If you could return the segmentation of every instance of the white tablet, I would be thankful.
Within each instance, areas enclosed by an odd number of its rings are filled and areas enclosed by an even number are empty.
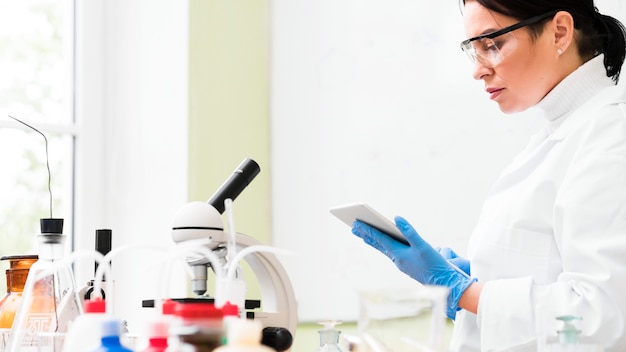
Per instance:
[[[409,244],[403,235],[393,222],[381,214],[365,203],[351,203],[330,208],[330,212],[349,226],[352,227],[355,220],[359,220],[387,234],[391,237],[403,243]]]

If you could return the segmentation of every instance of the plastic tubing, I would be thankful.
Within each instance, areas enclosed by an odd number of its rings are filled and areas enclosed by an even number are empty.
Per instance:
[[[223,281],[218,281],[218,292],[222,292],[227,293],[230,291],[230,283],[234,280],[237,270],[239,266],[239,262],[247,255],[255,252],[268,252],[274,254],[278,254],[289,255],[293,252],[287,250],[274,247],[266,245],[253,245],[243,249],[235,255],[231,262],[228,263],[228,270],[226,274],[226,279],[224,283],[225,287],[219,287],[219,283]]]
[[[104,257],[104,262],[108,263],[116,256],[124,252],[137,249],[150,250],[168,254],[165,258],[166,268],[167,275],[160,276],[161,284],[160,284],[162,295],[159,299],[155,299],[155,308],[160,308],[162,304],[162,298],[166,297],[167,281],[162,278],[169,278],[172,263],[175,258],[186,255],[199,254],[208,259],[217,271],[221,273],[222,269],[221,263],[215,254],[207,248],[201,245],[207,244],[208,240],[203,239],[188,241],[178,244],[173,251],[169,247],[146,244],[139,244],[133,243],[123,245],[112,250]],[[94,286],[94,292],[100,292],[104,272],[99,265],[95,275]],[[190,268],[186,265],[188,275],[192,276]]]
[[[77,260],[84,257],[93,257],[98,264],[94,280],[94,294],[100,296],[104,274],[107,277],[112,278],[112,270],[110,264],[112,258],[126,251],[138,249],[151,250],[161,252],[168,253],[165,259],[167,265],[166,270],[167,275],[161,276],[162,295],[158,301],[159,308],[162,303],[162,298],[166,297],[167,281],[162,278],[169,278],[171,271],[172,262],[177,258],[187,255],[198,254],[210,261],[216,273],[218,280],[222,277],[224,271],[221,263],[217,255],[203,245],[210,243],[208,239],[203,239],[184,242],[177,245],[173,252],[169,247],[144,244],[127,244],[111,250],[107,255],[103,255],[95,250],[82,250],[74,251],[66,257],[58,261],[54,261],[52,267],[37,273],[24,289],[25,295],[32,291],[35,282],[47,276],[52,275],[60,268],[66,266],[70,268],[73,263]],[[113,299],[106,299],[106,310],[107,314],[111,315],[113,311]],[[190,267],[186,266],[188,274],[191,276],[191,272]],[[155,300],[155,309],[157,306],[157,300]]]
[[[243,258],[249,254],[256,252],[267,252],[275,254],[279,254],[288,255],[292,253],[287,250],[274,247],[266,245],[254,245],[246,248],[237,253],[237,254],[233,259],[232,263],[229,263],[229,266],[226,278],[230,281],[234,278],[235,273],[239,263]]]
[[[205,245],[211,242],[207,239],[205,239],[187,241],[177,244],[174,250],[164,259],[165,271],[165,275],[160,276],[159,281],[161,295],[155,301],[154,307],[160,312],[162,309],[162,302],[165,297],[166,299],[169,286],[168,284],[171,276],[171,269],[175,259],[182,258],[188,275],[192,278],[192,272],[185,259],[186,255],[198,254],[209,260],[214,270],[218,283],[223,275],[223,268],[220,260],[215,253],[208,249]]]
[[[111,250],[103,257],[103,262],[109,267],[109,271],[106,273],[108,278],[112,280],[112,275],[109,263],[112,261],[112,258],[123,252],[128,251],[134,249],[145,249],[163,252],[167,252],[167,248],[160,246],[144,244],[136,244],[132,243],[130,244],[126,244]],[[102,284],[104,277],[105,270],[102,265],[99,265],[95,273],[94,278],[94,293],[98,294],[101,292]],[[113,300],[107,298],[106,303],[106,309],[108,314],[112,314],[113,308]]]
[[[173,251],[170,247],[147,244],[132,243],[123,245],[113,249],[102,258],[102,262],[107,264],[108,270],[106,273],[108,277],[112,277],[110,266],[108,264],[116,256],[124,252],[138,249],[155,251],[168,254],[164,258],[166,266],[165,270],[167,275],[160,276],[160,289],[161,295],[155,301],[155,308],[160,308],[162,304],[162,299],[167,296],[167,290],[172,263],[176,258],[194,254],[202,256],[211,262],[218,278],[222,277],[223,269],[218,257],[210,250],[205,245],[209,243],[209,239],[202,239],[198,240],[191,240],[177,244]],[[103,276],[105,272],[104,265],[100,265],[96,271],[94,281],[94,292],[101,292]],[[112,311],[112,307],[108,306],[113,302],[107,302],[107,311]],[[187,273],[191,276],[191,269],[186,264]]]
[[[225,205],[225,208],[227,216],[228,230],[227,258],[227,261],[230,262],[232,261],[236,254],[236,234],[234,224],[234,220],[233,203],[232,199],[228,198],[224,201]]]

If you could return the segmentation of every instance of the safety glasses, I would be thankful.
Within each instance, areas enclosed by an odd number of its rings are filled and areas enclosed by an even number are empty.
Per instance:
[[[554,16],[559,10],[555,10],[550,12],[527,19],[512,25],[490,33],[474,37],[463,41],[460,45],[461,48],[473,63],[479,62],[482,65],[488,68],[492,68],[497,65],[516,49],[517,45],[517,41],[511,32],[520,28],[536,23]]]

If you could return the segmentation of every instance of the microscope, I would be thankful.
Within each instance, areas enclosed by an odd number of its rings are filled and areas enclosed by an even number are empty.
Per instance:
[[[246,317],[260,321],[263,326],[263,343],[283,352],[289,350],[296,330],[297,322],[297,308],[292,286],[285,270],[274,254],[261,251],[254,251],[242,258],[250,268],[258,283],[261,296],[261,300],[245,300]],[[171,234],[173,241],[177,244],[195,240],[209,240],[206,245],[219,259],[222,264],[228,265],[229,236],[224,230],[222,214],[225,210],[225,199],[233,201],[248,185],[260,171],[259,165],[251,159],[245,159],[207,202],[192,202],[185,205],[177,212],[173,220]],[[208,273],[212,266],[211,262],[205,257],[199,255],[186,257],[187,264],[192,268],[191,290],[196,297],[182,300],[184,302],[211,299],[206,295],[207,287]],[[237,253],[251,246],[262,245],[258,240],[243,234],[235,233],[235,242]]]

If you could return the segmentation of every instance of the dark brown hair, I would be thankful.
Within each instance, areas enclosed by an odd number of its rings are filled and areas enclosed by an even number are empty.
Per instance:
[[[612,78],[617,84],[626,55],[626,29],[620,21],[612,17],[599,13],[592,0],[527,0],[523,1],[515,0],[474,0],[484,7],[495,12],[514,18],[522,20],[553,11],[559,10],[568,12],[572,15],[575,27],[579,33],[576,39],[579,53],[583,59],[588,60],[600,54],[604,54],[604,64],[607,76]],[[541,34],[543,27],[543,23],[527,26],[533,36]],[[463,5],[468,0],[461,0]]]

